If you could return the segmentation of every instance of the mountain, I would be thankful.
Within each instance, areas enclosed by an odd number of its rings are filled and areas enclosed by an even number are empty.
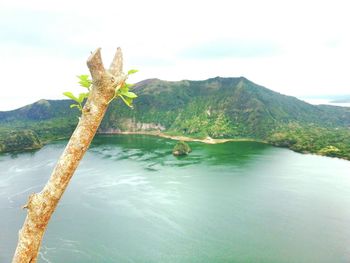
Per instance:
[[[350,109],[340,107],[316,106],[306,103],[295,98],[277,93],[258,85],[244,78],[222,78],[218,77],[202,81],[191,81],[167,82],[156,79],[144,81],[135,85],[134,91],[140,96],[135,102],[135,107],[133,111],[121,106],[121,102],[112,108],[117,106],[119,110],[110,110],[107,114],[101,128],[131,129],[125,123],[125,117],[135,122],[159,124],[167,130],[180,132],[188,135],[220,137],[255,137],[262,138],[271,132],[271,129],[290,122],[309,123],[331,127],[337,126],[346,127],[350,126]]]
[[[43,143],[49,142],[49,141],[70,136],[70,135],[76,126],[80,112],[70,109],[71,100],[40,100],[39,101],[15,110],[10,111],[0,112],[0,143],[6,141],[7,133],[25,130],[30,130],[36,133]]]
[[[134,86],[133,90],[139,96],[135,101],[133,110],[123,105],[122,100],[112,102],[100,127],[99,132],[104,133],[111,133],[125,131],[141,132],[148,131],[161,131],[165,133],[195,137],[230,138],[249,138],[268,142],[275,145],[288,147],[294,150],[304,152],[311,152],[350,159],[350,108],[321,105],[315,106],[292,97],[275,92],[254,83],[243,77],[237,78],[223,78],[217,77],[201,81],[191,81],[187,80],[170,82],[157,79],[152,79],[141,81]],[[79,114],[77,110],[69,108],[70,100],[54,101],[42,100],[31,105],[10,112],[0,112],[0,134],[10,130],[29,129],[36,133],[43,142],[62,137],[68,137],[75,127]]]

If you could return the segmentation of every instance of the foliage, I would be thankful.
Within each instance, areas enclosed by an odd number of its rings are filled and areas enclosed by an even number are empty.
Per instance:
[[[182,141],[178,141],[173,150],[173,155],[177,156],[186,155],[192,151],[190,147],[186,142]]]
[[[310,124],[306,124],[302,125],[297,123],[291,123],[285,126],[281,126],[276,130],[275,130],[267,140],[272,144],[277,146],[286,147],[298,152],[310,153],[314,153],[327,156],[343,158],[350,160],[350,132],[348,128],[339,128],[321,127]]]
[[[83,105],[84,100],[87,99],[90,93],[92,85],[92,81],[89,77],[89,75],[79,75],[77,76],[79,80],[78,82],[80,85],[88,90],[88,92],[82,93],[81,93],[77,96],[76,96],[71,92],[64,92],[63,95],[64,95],[72,100],[76,102],[76,104],[72,104],[71,103],[70,108],[74,108],[75,107],[82,111]],[[119,97],[123,100],[126,105],[132,108],[132,104],[134,99],[137,98],[137,95],[129,90],[132,86],[132,84],[128,84],[124,82],[115,87],[115,93],[113,97],[109,102],[109,103],[114,99],[118,98]],[[129,70],[127,74],[128,76],[137,72],[139,72],[137,70],[133,69]]]
[[[80,81],[77,83],[81,84],[79,85],[88,89],[88,91],[90,91],[92,83],[91,79],[89,79],[89,75],[80,75],[76,76],[78,77]]]
[[[82,106],[83,108],[82,104],[84,100],[85,99],[87,98],[89,94],[87,93],[80,93],[78,97],[76,97],[70,92],[64,92],[63,94],[67,97],[75,101],[76,102],[78,103],[76,104],[71,104],[70,107],[71,108],[77,107],[81,112],[82,110]]]
[[[30,130],[23,130],[19,131],[8,131],[4,137],[5,133],[0,133],[0,152],[11,152],[38,149],[42,147],[42,144],[39,139],[37,134],[34,132]]]
[[[133,100],[138,96],[134,93],[129,91],[129,90],[132,86],[132,84],[123,83],[116,87],[115,93],[113,97],[109,102],[109,104],[112,100],[117,98],[120,97],[126,105],[132,108],[133,108],[133,104],[132,106]]]
[[[337,156],[337,155],[340,151],[341,150],[336,147],[331,145],[329,145],[325,147],[318,151],[318,152],[320,155],[333,156]]]

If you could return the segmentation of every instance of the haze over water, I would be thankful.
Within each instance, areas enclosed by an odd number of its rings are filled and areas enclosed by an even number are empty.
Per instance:
[[[310,155],[302,155],[289,150],[252,142],[235,142],[213,145],[190,143],[193,151],[188,157],[176,158],[170,153],[176,141],[155,137],[134,135],[120,136],[98,136],[81,163],[49,225],[40,253],[39,262],[257,262],[348,262],[350,257],[350,161]],[[61,141],[46,146],[37,152],[14,155],[0,155],[0,262],[10,262],[17,242],[17,234],[26,214],[21,208],[30,193],[41,191],[66,143]]]

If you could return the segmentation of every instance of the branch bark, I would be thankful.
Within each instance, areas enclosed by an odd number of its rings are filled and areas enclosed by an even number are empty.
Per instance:
[[[111,74],[116,76],[122,74],[123,62],[123,58],[122,53],[120,48],[118,46],[116,53],[112,62],[110,66],[109,71]]]
[[[13,259],[13,263],[36,263],[42,239],[50,219],[71,178],[88,148],[100,124],[107,109],[109,101],[113,98],[116,86],[125,81],[127,76],[122,73],[122,53],[119,47],[108,72],[103,65],[99,48],[88,58],[87,65],[90,71],[92,77],[93,85],[88,98],[83,109],[81,118],[64,151],[60,157],[53,171],[49,180],[41,192],[30,195],[28,202],[24,207],[28,209],[28,213],[23,226],[19,233],[19,237],[18,244]]]

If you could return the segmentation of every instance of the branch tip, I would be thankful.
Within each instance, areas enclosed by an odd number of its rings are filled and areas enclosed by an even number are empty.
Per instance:
[[[101,52],[101,48],[97,48],[93,53],[92,51],[90,52],[91,54],[88,59],[87,62],[88,63],[89,63],[93,60],[95,56],[101,57],[101,53],[99,52]]]
[[[121,75],[122,74],[123,66],[123,56],[122,51],[120,47],[118,47],[116,51],[115,55],[109,69],[109,71],[112,75],[117,76]]]
[[[90,71],[92,78],[96,80],[97,79],[101,79],[105,71],[102,60],[101,55],[101,48],[97,48],[89,57],[87,61],[87,65]]]

